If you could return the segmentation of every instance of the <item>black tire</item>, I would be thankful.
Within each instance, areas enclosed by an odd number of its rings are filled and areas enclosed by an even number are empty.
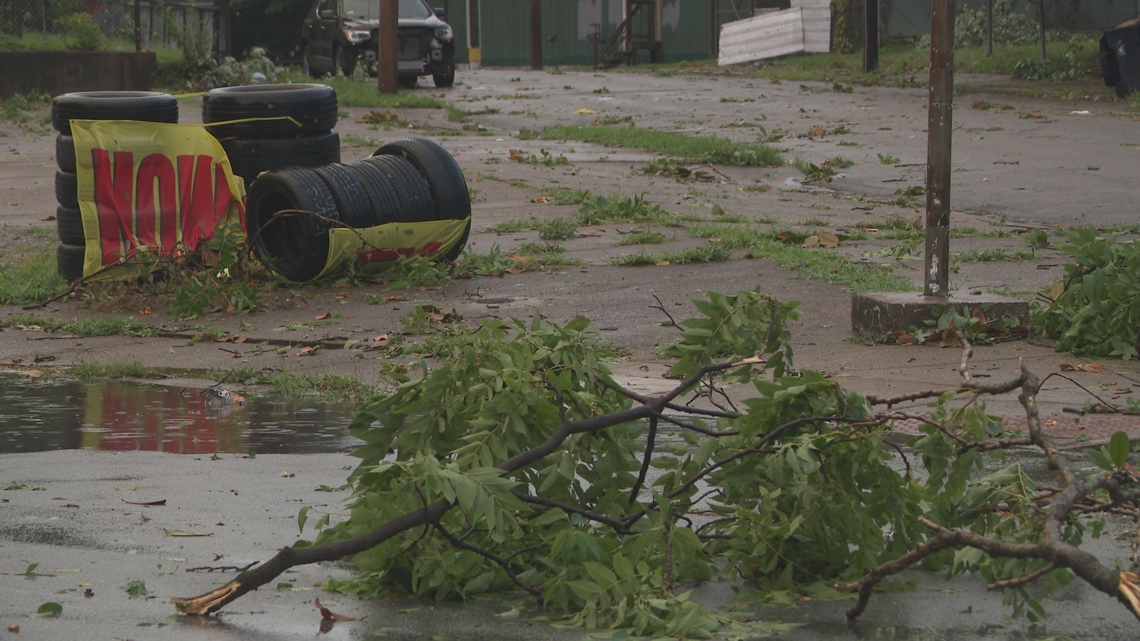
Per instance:
[[[260,259],[283,276],[293,281],[309,281],[321,273],[328,259],[329,245],[328,229],[337,225],[339,217],[334,196],[322,179],[312,169],[297,167],[270,172],[259,176],[249,188],[246,209],[247,228]],[[273,217],[282,210],[298,210],[309,213]]]
[[[375,165],[387,177],[398,195],[399,203],[397,222],[424,222],[436,219],[434,204],[429,186],[413,164],[398,156],[382,155],[368,158],[363,161]]]
[[[58,169],[68,172],[75,172],[77,167],[76,162],[76,154],[73,139],[71,135],[58,134],[56,140],[56,156]]]
[[[378,166],[364,161],[344,164],[345,168],[354,173],[363,185],[370,199],[375,221],[374,225],[399,222],[401,213],[399,197],[392,183]]]
[[[323,84],[277,84],[273,85],[257,85],[216,88],[204,94],[202,101],[202,119],[205,124],[252,118],[289,117],[297,121],[281,120],[256,120],[223,125],[207,126],[207,130],[217,138],[239,137],[248,138],[283,138],[323,134],[335,127],[338,119],[338,104],[335,89]]]
[[[433,74],[433,79],[434,83],[437,88],[448,88],[453,86],[455,77],[455,70],[453,66],[449,66],[446,71],[439,71]]]
[[[437,143],[429,139],[419,138],[417,139],[401,139],[385,145],[378,150],[375,155],[393,155],[402,157],[414,164],[427,181],[431,192],[437,219],[468,219],[471,215],[471,207],[469,190],[461,169],[449,152]],[[458,243],[443,256],[452,263],[460,256],[469,237],[471,226],[469,221]]]
[[[178,123],[178,102],[172,95],[159,92],[139,91],[93,91],[68,93],[57,96],[52,100],[52,125],[58,132],[71,136],[70,120],[75,119],[106,120],[132,120],[152,122]]]
[[[65,208],[78,209],[79,205],[78,201],[77,186],[77,174],[73,172],[66,172],[58,169],[55,173],[55,191],[57,202]]]
[[[396,140],[381,147],[372,155],[377,156],[389,155],[402,158],[412,163],[427,182],[433,201],[437,219],[465,219],[471,216],[471,205],[468,187],[461,169],[449,152],[436,142],[425,138],[408,138]]]
[[[325,134],[299,138],[261,139],[238,139],[220,140],[221,145],[226,152],[234,174],[243,177],[248,185],[263,172],[296,166],[305,167],[313,167],[341,162],[339,135],[335,130]]]
[[[62,206],[57,208],[56,213],[57,231],[60,242],[66,245],[85,246],[86,239],[80,209],[64,207]]]
[[[377,215],[364,185],[355,174],[340,164],[331,164],[313,168],[312,170],[324,181],[332,193],[340,215],[340,222],[349,227],[359,229],[375,226],[379,224]]]
[[[405,89],[413,89],[417,87],[418,83],[418,76],[414,75],[399,75],[398,80],[399,86]]]
[[[60,276],[69,282],[73,282],[83,277],[83,267],[85,255],[85,246],[81,245],[61,244],[57,245],[57,270]]]

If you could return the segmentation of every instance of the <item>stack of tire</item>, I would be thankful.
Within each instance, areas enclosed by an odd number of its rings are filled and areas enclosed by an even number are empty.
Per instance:
[[[57,172],[55,178],[55,192],[59,206],[56,213],[57,227],[60,243],[57,247],[57,268],[61,276],[71,282],[82,278],[85,250],[85,237],[78,203],[76,157],[70,121],[74,119],[91,120],[131,120],[168,123],[178,123],[178,103],[172,95],[158,92],[126,91],[94,91],[69,93],[55,97],[52,102],[52,125],[58,133],[56,143]]]
[[[335,90],[324,84],[267,84],[216,88],[205,93],[202,100],[202,120],[210,134],[219,140],[228,157],[233,173],[244,178],[247,186],[262,172],[293,166],[312,167],[341,162],[339,134],[333,129],[338,119],[338,104]]]
[[[391,223],[426,222],[436,220],[469,220],[461,238],[442,258],[453,262],[462,252],[470,232],[471,203],[466,182],[456,160],[441,146],[427,138],[399,139],[378,149],[371,157],[355,162],[310,168],[292,167],[261,174],[248,188],[246,212],[247,228],[259,257],[284,277],[296,281],[308,281],[319,275],[328,261],[330,248],[328,231],[336,226],[360,229]]]

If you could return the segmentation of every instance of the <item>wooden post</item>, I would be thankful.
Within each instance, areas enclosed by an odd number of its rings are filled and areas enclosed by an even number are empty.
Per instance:
[[[927,199],[924,273],[924,296],[948,297],[949,224],[950,204],[953,88],[953,61],[955,0],[932,0],[932,11],[930,81],[928,111],[928,155],[926,193]]]
[[[864,0],[864,45],[863,68],[865,74],[875,71],[878,66],[879,40],[879,0]]]
[[[541,8],[541,0],[530,0],[530,65],[532,70],[539,71],[543,70],[542,51],[542,31]]]
[[[377,63],[377,83],[380,93],[396,93],[398,89],[398,55],[399,47],[398,24],[398,0],[380,0],[379,11]]]

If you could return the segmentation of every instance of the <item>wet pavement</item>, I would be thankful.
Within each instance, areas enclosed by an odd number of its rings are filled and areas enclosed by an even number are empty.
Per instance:
[[[23,428],[28,449],[91,448],[0,454],[0,520],[0,625],[20,625],[20,638],[47,639],[400,639],[582,639],[584,631],[557,629],[522,618],[502,618],[517,602],[482,599],[466,606],[417,602],[361,602],[315,589],[327,576],[348,577],[349,569],[337,564],[297,568],[272,585],[238,600],[213,620],[174,616],[168,597],[198,595],[230,579],[235,568],[266,559],[297,536],[296,515],[302,505],[336,513],[351,459],[342,429],[344,414],[255,400],[244,410],[207,409],[195,389],[176,383],[155,391],[69,388],[67,400],[42,398],[20,409],[21,393],[0,400],[0,414],[34,414],[38,421]],[[894,203],[896,189],[923,183],[925,89],[858,88],[837,92],[830,83],[783,83],[729,76],[484,70],[460,75],[457,87],[443,96],[464,109],[486,111],[468,120],[484,128],[466,134],[440,110],[396,110],[413,128],[382,131],[360,121],[369,109],[349,108],[339,126],[346,161],[369,155],[379,142],[427,132],[455,154],[474,192],[473,252],[504,251],[538,240],[536,231],[500,234],[493,227],[505,221],[572,217],[576,208],[540,202],[549,187],[587,188],[596,193],[642,194],[673,212],[708,214],[713,203],[756,224],[806,225],[841,233],[865,222],[922,216],[917,206]],[[404,299],[373,305],[368,297],[390,292],[380,285],[285,292],[266,313],[238,317],[215,314],[187,326],[155,313],[146,319],[171,330],[161,338],[114,336],[62,340],[36,331],[0,331],[0,364],[22,376],[44,359],[62,368],[79,363],[133,360],[148,366],[223,371],[236,367],[274,367],[300,374],[338,374],[376,383],[386,359],[383,353],[343,348],[401,328],[399,319],[421,303],[454,310],[469,322],[541,314],[558,322],[586,314],[604,339],[630,354],[613,368],[623,383],[643,392],[668,386],[656,348],[673,339],[657,303],[680,319],[692,314],[690,299],[756,287],[801,304],[801,318],[791,324],[797,367],[821,370],[854,392],[889,395],[957,385],[958,349],[875,344],[850,338],[848,293],[763,260],[631,268],[609,267],[608,259],[639,250],[618,243],[634,226],[598,225],[563,243],[583,264],[571,269],[457,281],[444,288],[397,292]],[[957,107],[952,224],[987,230],[1133,222],[1136,122],[1121,103],[1050,101],[975,91]],[[1045,603],[1053,617],[1043,623],[1005,620],[1008,612],[977,578],[926,576],[917,592],[876,595],[861,622],[866,638],[928,641],[1063,638],[1098,640],[1135,639],[1136,622],[1122,607],[1076,582]],[[787,159],[800,155],[814,162],[840,155],[857,161],[829,184],[804,185],[796,168],[717,168],[718,180],[689,182],[639,173],[650,154],[567,141],[520,140],[519,129],[588,122],[599,116],[630,117],[643,127],[755,141],[761,122],[770,134],[780,128]],[[1140,379],[1135,362],[1105,361],[1102,369],[1051,380],[1040,399],[1047,430],[1078,449],[1119,428],[1140,438],[1140,419],[1071,414],[1096,392],[1121,405]],[[54,134],[31,134],[4,123],[6,153],[0,160],[0,182],[9,188],[0,218],[6,242],[27,228],[53,228]],[[1000,290],[1029,299],[1061,274],[1065,255],[1048,247],[1036,259],[1010,263],[965,263],[951,276],[955,302],[968,304],[971,290]],[[975,348],[974,373],[993,382],[1015,377],[1021,360],[1041,376],[1087,360],[1054,353],[1047,342],[1032,340]],[[803,624],[784,639],[851,639],[842,622],[843,601],[759,610],[761,618]],[[890,264],[920,283],[921,260],[870,256],[896,242],[873,237],[836,248],[853,259]],[[122,314],[63,300],[37,312],[60,319]],[[1016,250],[1025,246],[1018,237],[955,239],[951,248]],[[566,155],[570,164],[554,167],[510,162],[510,149]],[[989,410],[1015,426],[1022,416],[1014,393],[988,401]],[[1089,547],[1104,560],[1128,556],[1128,544],[1114,533]],[[322,632],[313,597],[332,610],[362,619]],[[697,594],[711,604],[727,607],[733,598],[729,585],[703,585]],[[667,229],[667,251],[708,243]],[[143,580],[154,598],[130,598],[120,587]],[[32,616],[46,600],[64,605],[58,619]],[[197,339],[205,326],[216,336],[244,338],[219,345]],[[182,122],[195,122],[197,107],[184,104]],[[900,405],[901,410],[925,412],[924,401]],[[322,349],[301,353],[303,343],[321,342]],[[880,152],[898,157],[899,163],[879,163]],[[202,534],[194,537],[168,536],[166,530]],[[165,507],[134,505],[164,499]]]

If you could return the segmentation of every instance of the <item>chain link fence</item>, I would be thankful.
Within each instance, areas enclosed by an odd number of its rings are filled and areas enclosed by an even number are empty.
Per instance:
[[[28,43],[29,49],[55,45],[67,49],[69,37],[75,37],[76,25],[87,23],[86,16],[97,26],[106,48],[127,50],[184,47],[188,43],[194,43],[210,52],[218,52],[219,11],[212,3],[200,4],[146,0],[17,0],[0,0],[0,38],[21,40]],[[77,24],[73,16],[82,18]],[[136,15],[138,27],[136,34]]]

